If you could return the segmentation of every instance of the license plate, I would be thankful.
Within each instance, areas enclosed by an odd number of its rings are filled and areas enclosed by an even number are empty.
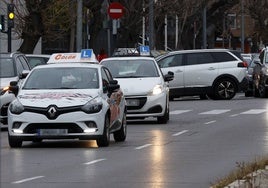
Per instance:
[[[38,131],[38,135],[41,136],[48,136],[52,135],[50,136],[59,135],[64,135],[68,133],[68,129],[39,129]]]
[[[127,106],[139,106],[140,104],[139,100],[135,99],[128,99],[126,100]]]

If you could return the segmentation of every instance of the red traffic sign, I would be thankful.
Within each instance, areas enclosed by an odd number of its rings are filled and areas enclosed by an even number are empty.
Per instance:
[[[124,13],[124,9],[123,5],[117,2],[114,2],[110,4],[108,8],[108,15],[113,19],[118,19],[122,17]]]

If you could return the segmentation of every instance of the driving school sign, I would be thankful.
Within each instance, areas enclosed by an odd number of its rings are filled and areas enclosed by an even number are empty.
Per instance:
[[[113,19],[118,19],[122,17],[124,13],[124,9],[123,5],[117,2],[114,2],[110,4],[108,8],[108,12],[107,10],[109,16]]]

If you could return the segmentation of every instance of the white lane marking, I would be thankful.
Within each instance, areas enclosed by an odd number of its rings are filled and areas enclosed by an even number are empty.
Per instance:
[[[209,125],[207,124],[210,124],[217,122],[215,121],[217,120],[212,120],[214,121],[210,121],[203,124]]]
[[[216,114],[214,115],[219,114],[225,113],[231,110],[229,109],[221,109],[219,110],[213,110],[205,112],[204,112],[198,114],[203,114],[201,115],[206,114],[213,114],[211,115]]]
[[[185,133],[189,131],[190,130],[184,130],[173,134],[172,136],[178,136]]]
[[[134,148],[138,150],[141,149],[151,146],[153,144],[147,144]]]
[[[230,117],[235,117],[239,115],[240,114],[232,114],[234,115],[230,115]]]
[[[173,110],[175,111],[171,111],[170,114],[174,115],[177,114],[175,115],[180,114],[192,111],[193,110]]]
[[[239,114],[258,114],[266,112],[266,109],[253,109],[246,111]]]
[[[98,162],[100,162],[106,160],[104,157],[103,159],[99,159],[88,162],[82,164],[89,165],[94,164]]]
[[[24,179],[17,181],[11,183],[15,184],[19,184],[22,183],[33,180],[45,177],[43,176],[37,176],[33,177]]]

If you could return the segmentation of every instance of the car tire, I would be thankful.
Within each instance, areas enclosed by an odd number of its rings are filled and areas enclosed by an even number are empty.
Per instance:
[[[125,141],[127,133],[127,126],[126,113],[126,109],[123,114],[122,123],[121,127],[118,131],[114,132],[113,137],[114,135],[114,140],[118,142],[120,142]]]
[[[160,124],[166,124],[169,120],[169,108],[167,103],[166,106],[165,111],[163,116],[157,117],[157,123]]]
[[[108,115],[105,116],[104,126],[103,133],[101,137],[96,140],[97,141],[97,145],[100,147],[105,147],[109,146],[110,140],[110,134],[109,129],[110,121]]]
[[[258,89],[259,95],[261,98],[267,98],[268,97],[268,93],[267,89],[264,85],[260,84]]]
[[[252,93],[253,91],[253,96],[256,97],[260,97],[259,90],[255,87],[257,86],[253,85],[253,89]]]
[[[236,85],[234,81],[232,79],[228,78],[223,78],[225,79],[221,79],[216,82],[214,88],[214,94],[216,99],[221,100],[229,100],[233,98],[236,94]]]
[[[23,145],[22,144],[23,141],[17,138],[18,137],[10,136],[9,132],[8,134],[9,147],[10,146],[12,148],[19,148]]]

